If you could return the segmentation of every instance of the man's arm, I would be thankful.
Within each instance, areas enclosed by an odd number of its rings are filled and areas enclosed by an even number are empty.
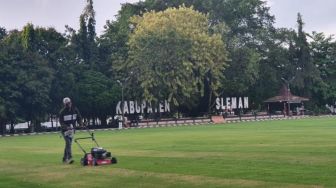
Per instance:
[[[60,126],[62,131],[66,130],[66,126],[64,120],[64,109],[62,109],[59,114],[59,118]]]

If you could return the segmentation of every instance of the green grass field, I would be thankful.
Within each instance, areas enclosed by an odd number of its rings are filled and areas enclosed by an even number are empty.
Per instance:
[[[112,152],[118,158],[118,164],[114,165],[93,167],[81,167],[79,161],[83,154],[79,148],[74,143],[73,150],[75,161],[74,165],[65,165],[61,163],[64,141],[56,134],[0,138],[0,188],[23,187],[60,187],[123,187],[209,187],[277,187],[336,187],[336,119],[332,118],[308,118],[310,119],[296,120],[253,122],[219,125],[190,126],[144,129],[133,129],[118,131],[95,131],[97,141],[105,148]],[[89,149],[94,144],[87,140],[83,142],[84,147]],[[87,136],[87,133],[77,133],[76,137]]]

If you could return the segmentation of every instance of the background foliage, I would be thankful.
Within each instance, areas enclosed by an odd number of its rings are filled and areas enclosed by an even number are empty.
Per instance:
[[[63,97],[69,96],[81,110],[86,119],[100,119],[104,125],[107,117],[114,114],[116,102],[121,99],[121,87],[116,80],[122,81],[126,100],[146,99],[155,102],[166,99],[175,105],[175,109],[187,115],[199,115],[211,113],[214,97],[219,95],[232,96],[249,96],[256,109],[265,110],[262,101],[276,94],[284,83],[282,79],[292,80],[290,86],[293,93],[311,98],[307,106],[309,110],[321,111],[325,104],[334,104],[336,95],[335,41],[333,36],[327,36],[323,33],[315,32],[309,34],[304,31],[304,17],[298,13],[297,24],[299,28],[273,28],[274,19],[264,1],[258,0],[211,0],[207,1],[197,0],[162,1],[147,0],[132,4],[125,3],[115,18],[107,21],[104,33],[97,37],[95,30],[95,14],[93,0],[88,0],[87,4],[79,18],[79,27],[78,31],[66,26],[66,33],[59,33],[53,28],[36,27],[30,22],[22,30],[8,31],[0,26],[0,123],[3,131],[4,124],[13,124],[23,121],[31,121],[31,131],[40,129],[40,122],[58,113]]]

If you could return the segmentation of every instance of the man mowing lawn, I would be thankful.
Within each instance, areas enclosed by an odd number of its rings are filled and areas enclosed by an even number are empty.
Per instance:
[[[61,132],[63,137],[65,141],[65,146],[63,158],[63,163],[67,164],[71,164],[75,161],[72,158],[72,149],[71,149],[73,137],[75,132],[76,122],[81,126],[82,126],[82,120],[81,115],[78,109],[72,105],[71,99],[67,97],[63,99],[64,108],[60,111],[59,119],[60,119],[61,128]]]

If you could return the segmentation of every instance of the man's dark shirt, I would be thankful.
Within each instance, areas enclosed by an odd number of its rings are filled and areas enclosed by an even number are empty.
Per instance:
[[[74,128],[75,128],[76,122],[76,120],[78,124],[81,124],[82,119],[81,115],[79,111],[76,107],[64,107],[60,112],[59,119],[61,126],[61,128],[63,132],[69,129]]]

